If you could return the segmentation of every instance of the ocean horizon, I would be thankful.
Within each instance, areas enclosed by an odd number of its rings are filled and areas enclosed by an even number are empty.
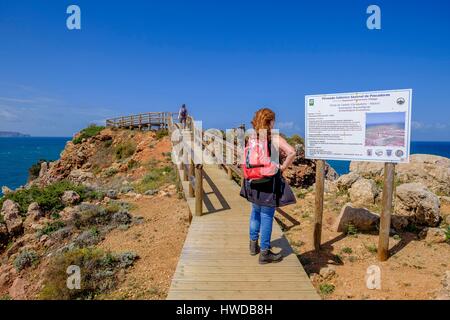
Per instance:
[[[73,137],[2,137],[0,140],[0,186],[6,186],[12,189],[17,188],[27,183],[28,177],[28,169],[34,164],[41,160],[53,161],[58,159],[66,144]],[[450,141],[413,141],[411,144],[411,154],[431,154],[450,158]],[[329,160],[328,162],[336,171],[340,175],[345,174],[349,172],[350,161]],[[0,190],[0,196],[2,195]]]

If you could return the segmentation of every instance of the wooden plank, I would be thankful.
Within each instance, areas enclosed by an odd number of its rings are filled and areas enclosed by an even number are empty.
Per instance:
[[[202,291],[198,290],[194,292],[171,290],[167,298],[169,300],[319,300],[319,295],[306,291],[282,291],[262,290],[257,292],[253,291],[239,290],[241,291],[227,291],[223,290],[219,291]]]
[[[321,242],[322,222],[323,210],[324,186],[324,178],[325,162],[322,160],[316,160],[316,170],[315,193],[315,205],[314,226],[313,241],[315,250],[318,251],[320,250]]]

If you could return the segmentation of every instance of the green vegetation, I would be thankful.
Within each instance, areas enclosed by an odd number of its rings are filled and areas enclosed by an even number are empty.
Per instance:
[[[39,258],[36,252],[32,250],[29,250],[25,249],[18,255],[14,261],[14,266],[18,272],[24,269],[33,265],[37,262]]]
[[[65,225],[62,221],[55,221],[53,222],[47,223],[42,230],[40,230],[39,234],[42,235],[49,235],[58,230],[66,226]]]
[[[50,300],[94,299],[98,295],[107,292],[116,287],[118,281],[117,276],[117,272],[121,269],[130,267],[138,257],[134,252],[127,252],[120,254],[115,254],[95,248],[77,248],[66,252],[56,256],[50,264],[48,269],[44,277],[44,287],[39,295],[39,299]],[[67,286],[67,267],[71,265],[80,266],[81,282],[80,289],[70,290]]]
[[[115,156],[117,160],[122,160],[128,158],[134,154],[136,150],[136,146],[134,143],[130,142],[125,142],[127,143],[120,144],[116,146],[115,151]]]
[[[132,169],[137,167],[139,166],[139,162],[133,159],[132,158],[129,162],[128,160],[127,167],[128,169]]]
[[[74,138],[72,142],[75,144],[77,144],[81,143],[83,139],[87,139],[95,136],[105,128],[104,126],[98,126],[94,124],[91,124],[90,126],[82,130],[76,138]]]
[[[156,132],[156,137],[159,141],[160,140],[164,137],[169,135],[169,133],[167,129],[161,129],[157,131]]]
[[[106,177],[111,177],[117,174],[118,172],[119,171],[115,168],[107,168],[109,169],[105,170],[104,175]]]
[[[353,224],[349,223],[347,226],[346,234],[352,236],[356,236],[358,234],[358,230]]]
[[[370,244],[366,245],[366,244],[364,245],[365,247],[370,253],[375,254],[377,253],[377,246],[374,244]]]
[[[333,293],[335,289],[335,287],[334,285],[325,283],[326,284],[321,284],[319,288],[321,294],[324,295],[328,295]]]
[[[0,208],[5,200],[9,199],[19,204],[20,210],[22,214],[26,213],[29,205],[33,202],[37,202],[43,211],[52,212],[61,210],[65,207],[61,199],[61,197],[65,191],[71,190],[76,192],[80,195],[81,201],[92,199],[98,197],[97,193],[89,190],[83,186],[74,184],[68,181],[63,180],[63,181],[56,182],[43,188],[35,186],[8,194],[4,196],[0,200]]]
[[[41,168],[41,164],[48,161],[44,159],[40,159],[37,163],[33,164],[28,170],[28,180],[31,181],[39,177],[40,170]]]
[[[286,141],[292,146],[294,146],[298,144],[303,145],[304,145],[304,139],[302,137],[297,134],[294,134],[290,137],[286,138]]]
[[[152,168],[149,173],[145,175],[141,182],[136,184],[135,188],[138,192],[143,193],[148,190],[153,190],[158,189],[163,186],[167,184],[174,183],[176,182],[176,172],[172,166],[167,166],[160,168]]]
[[[446,236],[446,241],[449,242],[450,242],[450,226],[447,226],[447,229],[445,230]]]
[[[0,296],[0,301],[3,301],[12,300],[11,296],[7,294]]]
[[[348,247],[344,247],[341,251],[343,253],[348,254],[352,254],[353,252],[352,248]]]

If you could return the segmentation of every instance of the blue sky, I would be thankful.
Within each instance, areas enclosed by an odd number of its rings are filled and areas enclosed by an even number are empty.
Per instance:
[[[412,140],[450,140],[450,1],[305,1],[223,0],[171,1],[41,0],[37,1],[1,0],[0,5],[0,130],[16,130],[40,136],[68,136],[90,123],[125,114],[149,111],[170,110],[177,111],[179,105],[185,103],[196,118],[201,118],[207,127],[226,128],[249,122],[256,108],[267,106],[275,109],[279,128],[288,134],[304,132],[304,95],[313,94],[413,88]],[[79,4],[82,14],[82,31],[69,31],[66,27],[66,8],[71,4]],[[381,7],[382,30],[366,29],[366,9],[372,3]]]
[[[370,125],[385,124],[398,124],[402,123],[404,126],[405,122],[405,112],[384,112],[374,113],[370,112],[372,113],[366,113],[366,124]]]

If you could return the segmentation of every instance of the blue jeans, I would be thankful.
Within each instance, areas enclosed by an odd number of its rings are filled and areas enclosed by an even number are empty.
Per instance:
[[[266,250],[270,248],[271,235],[273,222],[274,213],[276,208],[263,206],[252,204],[252,210],[250,220],[250,239],[254,241],[258,240],[259,236],[261,237],[260,246],[261,250]]]

